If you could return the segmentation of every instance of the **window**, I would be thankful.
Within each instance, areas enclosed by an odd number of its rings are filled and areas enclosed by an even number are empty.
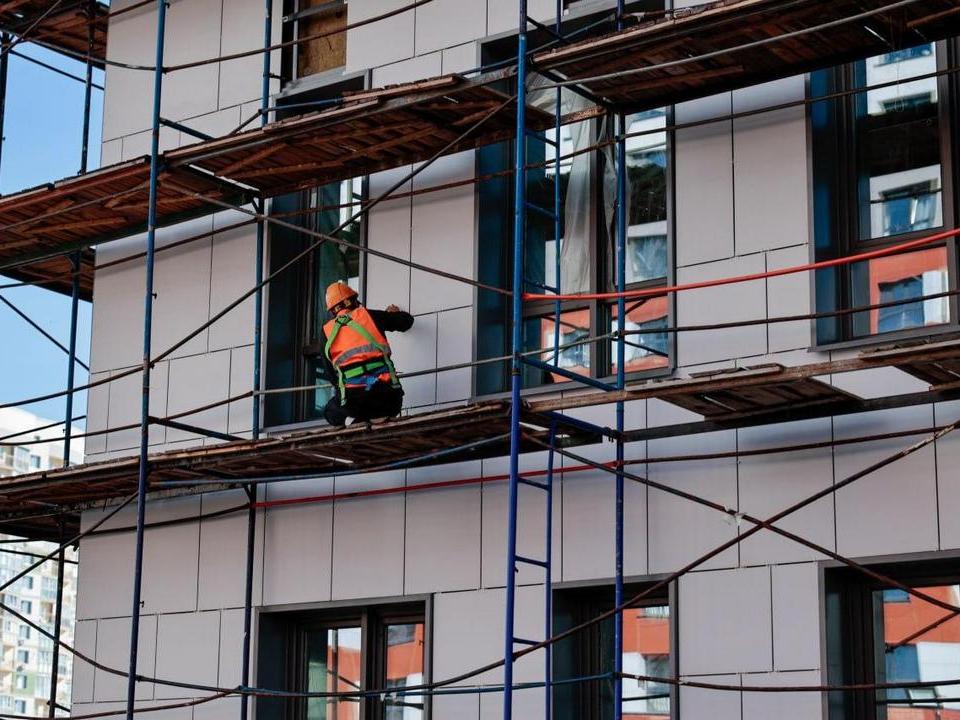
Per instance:
[[[30,467],[33,469],[40,469],[41,465],[41,457],[37,455],[30,455]]]
[[[24,588],[28,590],[32,590],[34,586],[34,579],[31,575],[26,575],[22,580]]]
[[[294,80],[346,66],[346,45],[348,36],[346,32],[338,33],[332,32],[347,27],[347,0],[284,0],[283,37],[284,42],[321,35],[323,36],[284,49],[282,57],[282,72],[285,79]]]
[[[267,427],[320,419],[327,402],[334,392],[334,387],[322,373],[322,329],[328,318],[325,302],[325,288],[333,281],[343,281],[363,294],[364,258],[359,249],[365,245],[366,225],[362,217],[353,221],[336,236],[357,247],[325,243],[306,260],[278,276],[272,283],[268,299],[266,388],[318,386],[315,391],[271,394],[265,398],[265,419]],[[331,232],[356,214],[366,197],[365,178],[357,178],[276,198],[272,204],[272,213],[313,232]],[[315,237],[285,228],[275,227],[270,232],[270,272],[276,270],[316,241]],[[348,90],[358,90],[364,88],[364,78],[356,77],[317,91],[286,96],[280,102],[298,105],[337,96]]]
[[[28,600],[21,600],[20,605],[21,610],[23,613],[28,615],[32,613],[32,602]]]
[[[816,258],[823,260],[894,246],[953,225],[951,141],[952,128],[948,110],[952,79],[922,77],[943,68],[948,48],[928,44],[867,59],[812,75],[812,97],[899,81],[896,85],[877,88],[810,106],[814,145],[814,195]],[[829,343],[946,325],[956,320],[955,304],[947,297],[922,299],[948,292],[956,282],[954,241],[816,272],[817,311],[822,312],[888,303],[902,303],[817,321],[817,342]]]
[[[616,184],[615,147],[609,144],[591,152],[592,146],[615,137],[612,116],[567,124],[530,137],[527,142],[527,210],[523,273],[526,291],[542,295],[607,292],[616,290]],[[670,274],[669,187],[669,139],[666,110],[653,110],[626,117],[627,191],[626,289],[666,286]],[[616,342],[583,342],[617,330],[616,303],[574,299],[562,302],[558,313],[554,299],[524,303],[522,336],[523,350],[570,373],[602,378],[616,374]],[[478,151],[478,175],[494,177],[479,184],[479,280],[488,284],[508,289],[512,276],[513,209],[513,178],[496,175],[514,166],[514,143],[501,143]],[[628,332],[625,360],[627,372],[662,371],[670,366],[670,345],[667,333],[670,305],[666,296],[627,301],[625,326]],[[482,289],[478,294],[478,360],[510,354],[510,299]],[[509,388],[509,362],[483,364],[476,371],[477,394],[499,393]],[[526,366],[523,372],[524,388],[572,381],[564,375]],[[534,76],[528,102],[554,114],[557,100],[555,89],[535,90],[547,80]],[[514,39],[489,44],[484,50],[484,62],[496,62],[516,52]],[[567,115],[594,103],[565,88],[561,96],[561,115]],[[554,219],[555,187],[559,184],[559,218]],[[534,45],[545,40],[533,33],[530,42]],[[557,145],[561,156],[558,168],[555,160]]]
[[[18,649],[16,655],[18,664],[29,664],[29,651],[25,649]]]
[[[27,689],[28,683],[28,676],[21,674],[17,674],[15,680],[15,685],[17,689],[22,690]]]
[[[423,604],[387,605],[341,611],[278,612],[261,615],[259,681],[263,686],[282,687],[292,691],[327,692],[349,692],[355,690],[389,688],[397,691],[426,682],[427,636]],[[258,701],[258,713],[269,720],[419,720],[425,719],[425,696],[411,695],[386,695],[375,699],[345,698],[319,698]]]
[[[30,453],[26,448],[16,447],[14,450],[14,468],[19,471],[26,471],[29,467],[29,461]]]
[[[927,682],[960,676],[960,620],[939,607],[918,599],[901,590],[882,586],[861,573],[845,568],[826,571],[826,600],[828,675],[830,684]],[[829,700],[830,720],[915,720],[960,715],[960,703],[954,686],[929,686],[920,688],[902,688],[830,694]],[[957,604],[960,600],[960,581],[954,559],[927,563],[901,563],[875,567],[879,572],[946,602]]]
[[[623,672],[628,674],[670,678],[676,674],[672,649],[675,645],[670,603],[667,597],[655,595],[645,600],[645,604],[628,609],[623,615]],[[554,680],[604,674],[613,671],[613,620],[610,619],[576,635],[558,642],[554,654]],[[557,720],[606,720],[613,717],[613,680],[558,685],[554,691],[554,707]],[[560,632],[602,614],[613,606],[613,586],[555,591],[555,631]],[[622,679],[623,717],[650,720],[671,718],[673,692],[670,685],[633,679]],[[625,597],[637,595],[644,589],[640,584],[625,587]]]
[[[18,700],[20,699],[14,701],[14,709],[16,714],[24,715],[27,711],[27,705],[25,700]]]
[[[21,639],[30,639],[31,635],[31,628],[27,625],[19,625],[18,637]]]
[[[48,651],[40,651],[38,655],[38,668],[41,670],[49,670],[52,666],[52,652]]]

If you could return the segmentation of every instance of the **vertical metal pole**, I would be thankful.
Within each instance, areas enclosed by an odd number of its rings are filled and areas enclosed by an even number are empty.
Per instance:
[[[547,501],[545,523],[545,638],[553,637],[552,568],[553,500],[555,456],[554,447],[556,440],[557,420],[552,420],[550,424],[546,482],[546,491]],[[552,669],[553,645],[549,644],[544,647],[545,677],[544,691],[545,713],[545,720],[552,720],[552,696],[553,692],[552,681],[553,674]]]
[[[253,420],[252,431],[254,439],[258,439],[260,432],[261,398],[260,392],[261,388],[262,322],[263,303],[262,280],[263,274],[265,231],[264,223],[261,219],[256,225],[256,263],[255,274],[257,290],[255,294],[253,381]],[[271,52],[265,50],[262,60],[261,107],[260,126],[267,125],[270,91]],[[264,48],[270,47],[272,36],[272,18],[273,0],[265,0],[264,39]],[[261,206],[260,213],[265,210]]]
[[[70,330],[68,345],[67,388],[64,428],[63,467],[68,467],[71,463],[72,421],[73,417],[77,337],[80,284],[81,256],[79,250],[70,255],[72,275]]]
[[[67,390],[65,408],[63,455],[62,467],[68,467],[71,463],[71,449],[75,378],[78,317],[81,257],[79,251],[71,254],[72,282],[70,331],[68,345]],[[63,583],[65,560],[65,550],[61,549],[58,556],[58,572],[54,627],[53,634],[56,639],[53,644],[50,689],[48,705],[48,717],[53,718],[57,709],[58,673],[62,619]]]
[[[80,174],[86,173],[88,168],[88,161],[92,83],[92,59],[94,47],[94,11],[91,3],[87,5],[87,18],[88,44],[86,64],[83,123],[81,153]]]
[[[58,555],[57,582],[57,588],[53,634],[56,639],[53,644],[50,690],[48,704],[48,718],[54,718],[57,707],[57,694],[58,686],[60,646],[62,622],[63,589],[65,561],[65,549],[62,548]],[[61,544],[63,539],[61,536]]]
[[[254,305],[253,384],[252,437],[257,440],[260,436],[261,396],[261,373],[263,294],[261,286],[263,277],[265,230],[265,223],[261,219],[256,226],[256,254],[255,281],[257,288]],[[248,510],[244,608],[244,628],[241,682],[244,687],[250,686],[250,652],[252,636],[252,605],[255,541],[257,511],[253,504],[257,498],[257,485],[247,487],[247,493],[250,506]],[[273,0],[265,0],[264,30],[263,39],[265,49],[262,58],[261,109],[260,126],[267,125],[270,91],[271,53],[267,50],[272,40],[272,20]],[[250,700],[249,695],[242,695],[240,709],[240,720],[247,720]],[[261,205],[258,212],[263,213],[265,208]]]
[[[137,516],[130,640],[130,656],[127,683],[127,699],[126,714],[127,720],[133,720],[136,686],[143,559],[145,510],[148,476],[148,464],[151,358],[151,345],[155,248],[157,217],[157,190],[159,167],[159,140],[166,14],[167,8],[166,0],[157,0],[157,26],[153,100],[151,151],[148,209],[148,229],[146,246],[143,343],[142,392],[140,434],[140,450],[138,480]]]
[[[618,296],[617,303],[617,364],[616,387],[621,390],[625,387],[625,353],[624,334],[626,321],[624,292],[626,281],[627,202],[626,171],[625,115],[619,111],[615,128],[618,137],[616,156],[617,184],[616,221],[616,280]],[[615,553],[615,606],[619,607],[623,603],[624,541],[624,404],[622,400],[616,403],[616,427],[618,434],[616,441]],[[623,642],[623,612],[617,612],[614,617],[614,720],[621,720],[623,715],[622,702]],[[623,29],[624,0],[617,0],[617,28]]]
[[[526,98],[527,0],[519,0],[518,56],[516,108],[515,177],[512,297],[512,349],[511,378],[510,458],[506,579],[506,606],[505,611],[503,720],[512,720],[513,680],[513,659],[515,620],[516,561],[520,434],[520,396],[522,381],[521,353],[522,349],[522,305],[526,190],[525,186],[526,144]]]
[[[6,106],[9,62],[9,49],[11,37],[7,32],[0,35],[0,69],[0,166],[2,166],[2,152],[4,140],[3,136],[5,120],[5,110]]]

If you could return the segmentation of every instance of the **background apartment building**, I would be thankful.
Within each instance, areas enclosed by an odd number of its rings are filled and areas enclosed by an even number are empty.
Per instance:
[[[2,650],[0,661],[0,712],[22,715],[44,716],[48,713],[53,667],[53,641],[9,613],[0,613],[0,643]],[[62,467],[63,462],[62,427],[52,427],[38,432],[32,429],[52,423],[27,412],[14,408],[0,409],[0,435],[8,442],[22,441],[24,445],[0,447],[0,476],[8,477],[33,471]],[[58,578],[58,564],[51,562],[34,569],[3,592],[1,601],[50,632],[54,633]],[[0,540],[0,583],[5,583],[52,549],[51,543],[29,541],[17,542],[15,536],[1,535]],[[68,644],[73,644],[77,577],[76,552],[67,553],[69,563],[65,566],[62,597],[61,640]],[[56,670],[58,715],[63,715],[70,708],[73,658],[68,652],[60,652]],[[79,438],[71,450],[71,461],[76,464],[83,463],[83,442]]]
[[[899,243],[956,223],[955,151],[957,82],[944,69],[959,50],[952,39],[628,117],[628,289],[653,288],[770,271]],[[259,489],[265,502],[368,491],[379,494],[257,510],[254,574],[253,677],[257,686],[315,691],[403,687],[459,674],[502,657],[506,519],[505,457],[271,485]],[[957,618],[920,633],[936,619],[912,597],[872,583],[808,548],[764,532],[732,547],[624,614],[623,666],[630,673],[739,686],[941,681],[960,676]],[[863,347],[957,331],[955,240],[841,269],[761,279],[627,304],[627,327],[638,332],[624,359],[631,378],[657,378],[775,363],[790,365],[854,357]],[[848,476],[910,443],[904,434],[956,421],[960,404],[947,401],[633,442],[626,456],[649,479],[761,518]],[[247,524],[242,514],[217,514],[246,501],[242,491],[153,500],[148,506],[139,657],[143,675],[227,688],[240,682]],[[349,248],[328,246],[270,287],[265,302],[264,371],[268,389],[316,384],[323,289],[333,279],[351,283],[371,307],[399,304],[417,317],[413,331],[391,339],[398,368],[415,373],[508,354],[509,316],[503,297]],[[957,603],[960,481],[954,471],[960,437],[952,435],[809,506],[782,527],[930,593]],[[514,0],[439,0],[296,51],[275,54],[271,87],[280,118],[350,91],[463,72],[509,60],[515,47],[516,11]],[[509,285],[512,189],[499,174],[510,167],[515,148],[505,143],[442,158],[401,188],[406,197],[380,205],[346,230],[357,245],[503,287]],[[612,290],[612,150],[585,151],[612,136],[611,119],[597,116],[530,141],[530,162],[548,160],[555,144],[574,158],[527,174],[528,194],[543,201],[561,172],[563,247],[553,241],[552,220],[530,222],[524,267],[530,282],[571,292]],[[140,377],[123,374],[141,363],[142,235],[98,247],[90,379],[118,379],[90,390],[88,414],[90,461],[137,455]],[[165,348],[211,318],[255,282],[255,232],[239,212],[221,212],[159,231],[153,328],[155,347]],[[622,679],[624,718],[934,719],[960,716],[954,686],[854,693],[720,691]],[[596,616],[613,606],[613,480],[566,458],[553,505],[554,632]],[[628,596],[744,531],[740,522],[653,488],[630,483],[625,505]],[[170,415],[252,390],[254,308],[250,300],[157,364],[152,375],[150,414]],[[109,667],[124,667],[129,645],[133,512],[123,511],[82,545],[76,646]],[[164,79],[162,116],[215,137],[255,117],[261,100],[259,56],[173,72]],[[496,718],[501,710],[494,669],[434,697],[385,694],[367,701],[258,699],[253,712],[264,718]],[[175,0],[168,9],[165,63],[173,65],[257,47],[262,43],[262,1]],[[553,689],[556,718],[608,718],[612,701],[610,628],[601,624],[554,649],[557,678],[597,677]],[[149,149],[152,96],[141,72],[111,65],[106,72],[102,164],[139,158]],[[523,319],[524,346],[550,358],[556,347],[611,330],[616,304],[575,300],[526,304]],[[270,212],[293,214],[306,229],[326,232],[350,217],[348,204],[376,197],[410,171],[401,168],[276,198]],[[410,377],[404,384],[408,414],[503,396],[509,379],[508,362]],[[302,37],[393,10],[399,2],[276,3],[273,41]],[[151,64],[156,12],[149,4],[110,19],[108,58],[125,63]],[[316,425],[330,389],[267,396],[263,426],[274,433]],[[125,680],[77,662],[70,706],[76,714],[123,708]],[[829,377],[833,386],[865,399],[919,392],[927,385],[892,367]],[[527,565],[518,570],[518,634],[542,639],[543,573]],[[698,414],[651,398],[626,404],[627,427],[651,430],[701,420]],[[560,350],[562,369],[602,380],[616,372],[613,341]],[[252,430],[252,402],[244,399],[191,416],[192,424],[246,438]],[[522,486],[519,544],[531,558],[545,555],[543,497]],[[279,268],[310,241],[303,232],[272,228],[265,271]],[[154,712],[164,720],[237,718],[238,699]],[[157,424],[150,429],[150,451],[183,449],[219,441]],[[144,681],[136,686],[141,709],[197,697],[197,691]],[[526,370],[527,397],[578,393],[562,374]],[[568,2],[564,27],[581,29],[609,14],[612,2]],[[545,693],[536,688],[516,691],[517,717],[542,716]],[[809,320],[761,322],[917,297],[917,302]],[[540,681],[545,657],[541,650],[518,662],[516,682]],[[600,426],[614,425],[612,405],[568,411]],[[416,484],[476,477],[489,481],[421,492],[403,491]],[[161,150],[195,142],[187,131],[164,126]],[[746,322],[740,327],[674,334],[665,327]],[[610,462],[613,448],[604,443],[577,451],[591,460]],[[523,455],[523,470],[544,469],[546,452]],[[537,2],[531,14],[550,22],[554,4]],[[105,511],[90,507],[82,521],[89,528]],[[805,105],[802,100],[830,93],[834,99]],[[565,93],[566,112],[583,102]],[[901,81],[857,94],[857,87]],[[203,231],[207,239],[176,244]]]

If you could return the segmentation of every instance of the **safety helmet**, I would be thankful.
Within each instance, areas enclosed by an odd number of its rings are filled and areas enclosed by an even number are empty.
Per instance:
[[[357,292],[346,284],[342,282],[334,282],[329,285],[326,290],[326,304],[328,311],[332,311],[336,306],[351,298],[357,298]]]

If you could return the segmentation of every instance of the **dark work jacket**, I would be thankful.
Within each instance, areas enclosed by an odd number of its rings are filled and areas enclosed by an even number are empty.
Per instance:
[[[369,314],[379,330],[384,334],[388,332],[406,332],[414,325],[414,317],[406,311],[389,312],[382,310],[368,309]],[[322,362],[324,376],[330,383],[337,385],[337,373],[325,351],[318,355],[317,359]],[[327,340],[325,333],[320,332],[319,347],[325,347]]]

